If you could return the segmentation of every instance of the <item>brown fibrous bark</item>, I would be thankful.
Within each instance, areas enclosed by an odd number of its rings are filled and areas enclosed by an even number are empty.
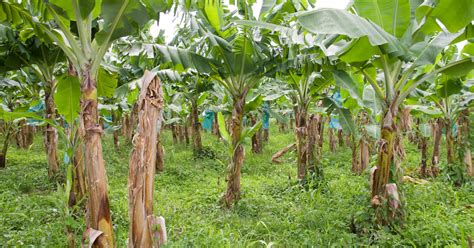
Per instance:
[[[158,132],[157,130],[158,122],[161,122],[161,113],[163,106],[163,95],[159,78],[146,70],[144,77],[142,89],[137,104],[137,112],[138,124],[137,131],[133,140],[133,149],[131,153],[128,182],[129,216],[130,220],[129,237],[128,247],[159,247],[159,236],[152,235],[157,231],[152,225],[156,217],[153,216],[153,199],[155,167],[157,146],[156,144]],[[158,236],[158,240],[153,239]]]

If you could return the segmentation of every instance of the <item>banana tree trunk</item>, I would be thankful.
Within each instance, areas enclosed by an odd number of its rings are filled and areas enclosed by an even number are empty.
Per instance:
[[[214,114],[214,120],[212,126],[213,133],[219,140],[221,139],[221,135],[220,134],[218,125],[217,114]]]
[[[132,114],[130,112],[126,117],[126,126],[125,133],[124,135],[127,142],[131,142],[131,140],[133,135],[132,116],[131,118]]]
[[[58,173],[59,169],[58,157],[57,152],[57,148],[58,136],[56,128],[51,125],[47,122],[45,129],[44,143],[45,147],[48,165],[48,175],[51,177]],[[55,82],[51,80],[45,88],[45,118],[51,120],[55,120],[56,116],[56,109],[54,103],[53,95],[51,91],[54,86]]]
[[[27,124],[25,120],[21,120],[18,124],[19,130],[16,135],[17,145],[19,148],[24,149],[29,149],[33,142],[34,132],[33,127]]]
[[[114,247],[114,241],[112,223],[109,204],[107,188],[107,179],[102,149],[101,138],[103,131],[99,123],[97,93],[97,83],[95,78],[91,75],[90,71],[85,70],[82,76],[81,89],[82,96],[81,99],[81,114],[80,118],[84,144],[84,161],[86,168],[86,176],[89,194],[87,209],[90,227],[105,233],[99,237],[97,243],[99,247]]]
[[[170,128],[172,133],[173,145],[176,145],[178,142],[177,126],[175,123],[171,123],[173,124],[170,124]]]
[[[279,125],[279,131],[283,133],[286,133],[286,124],[282,122],[280,122]]]
[[[298,108],[295,112],[296,117],[295,136],[296,140],[297,158],[297,176],[298,180],[302,180],[306,177],[307,159],[308,155],[307,154],[308,150],[307,141],[307,130],[308,114],[304,108]]]
[[[468,108],[464,109],[461,113],[461,118],[459,118],[460,122],[460,128],[459,132],[460,142],[461,149],[465,149],[462,151],[463,155],[462,159],[465,166],[466,166],[466,170],[469,177],[474,177],[474,170],[471,151],[470,138],[471,140],[469,115],[470,113]]]
[[[342,129],[339,129],[338,132],[338,143],[339,147],[344,147],[344,140],[343,133]]]
[[[252,153],[257,154],[261,153],[262,151],[262,146],[261,131],[259,130],[251,137],[252,145]],[[257,122],[255,116],[256,115],[251,115],[250,119],[251,123],[252,126],[256,124]]]
[[[351,168],[353,173],[358,174],[360,174],[362,170],[361,167],[361,163],[359,159],[358,146],[358,142],[360,146],[360,144],[352,134],[351,150],[352,154],[352,166]]]
[[[351,147],[351,141],[352,143],[351,137],[352,135],[351,134],[347,134],[346,136],[345,134],[345,146],[349,147],[350,145]]]
[[[308,172],[312,173],[316,173],[319,178],[320,175],[320,155],[318,143],[319,135],[319,124],[320,118],[313,114],[309,118],[307,131],[308,131],[307,155]]]
[[[17,131],[14,137],[15,141],[16,141],[16,145],[18,149],[26,149],[23,147],[25,147],[24,143],[25,143],[23,135],[22,130],[25,124],[25,120],[20,120],[17,124]]]
[[[319,143],[318,143],[320,151],[322,152],[324,141],[324,131],[325,127],[326,119],[324,116],[321,116],[321,118],[319,122],[319,135],[320,133],[319,139]]]
[[[368,167],[370,158],[369,147],[368,142],[362,138],[361,139],[359,142],[360,156],[360,172],[362,172]]]
[[[114,147],[117,149],[119,146],[119,132],[118,130],[114,130],[113,133],[113,139]],[[118,119],[116,113],[116,111],[112,110],[112,123],[114,126],[118,124]]]
[[[128,114],[125,114],[122,118],[122,136],[127,137],[129,126],[128,128],[129,118]]]
[[[472,156],[471,151],[470,149],[466,149],[464,156],[464,162],[466,166],[468,175],[471,177],[474,177],[474,169]]]
[[[199,117],[197,103],[194,101],[191,106],[192,128],[192,132],[193,148],[195,153],[201,151],[202,149],[202,141],[201,137],[200,128],[201,125],[199,121]]]
[[[241,168],[243,164],[245,154],[243,146],[239,142],[241,135],[243,127],[243,118],[244,112],[245,100],[248,90],[245,90],[240,96],[234,97],[233,102],[233,106],[232,117],[230,125],[230,133],[233,151],[232,158],[230,164],[228,168],[227,185],[227,190],[223,198],[224,205],[228,208],[230,208],[234,202],[240,200],[240,191],[241,187],[240,183],[241,173]]]
[[[412,123],[411,114],[410,116],[411,109],[407,107],[400,111],[400,126],[402,131],[405,132],[409,132],[411,129]]]
[[[396,183],[395,175],[391,172],[395,170],[395,141],[397,133],[397,128],[395,122],[395,113],[397,112],[389,108],[384,115],[382,122],[381,133],[381,137],[377,162],[377,166],[372,173],[371,188],[372,196],[371,203],[374,208],[386,208],[388,212],[382,211],[377,211],[376,217],[379,224],[387,225],[392,222],[399,216],[401,204]],[[385,206],[385,202],[383,199],[387,200]]]
[[[87,187],[85,179],[84,151],[84,145],[82,142],[76,146],[76,148],[73,159],[73,163],[72,184],[71,191],[69,197],[69,206],[72,207],[76,205],[86,196],[87,192]]]
[[[329,128],[329,141],[330,151],[334,153],[336,152],[336,140],[334,136],[334,130],[333,128]]]
[[[185,137],[186,145],[189,145],[190,143],[190,136],[189,138],[190,132],[190,126],[189,124],[191,123],[190,119],[192,118],[188,118],[188,119],[184,127],[185,133],[184,131]]]
[[[129,165],[128,189],[129,211],[130,222],[128,247],[132,248],[137,247],[159,247],[158,240],[154,240],[152,233],[156,232],[157,228],[152,226],[151,220],[157,218],[153,216],[153,200],[156,154],[157,129],[158,121],[161,122],[161,113],[163,106],[163,95],[160,81],[158,77],[153,77],[146,72],[145,73],[143,85],[138,102],[138,126],[133,149],[131,153]]]
[[[448,165],[452,165],[455,161],[454,148],[454,139],[452,131],[452,127],[453,123],[448,119],[445,120],[445,125],[446,137],[447,161]]]
[[[76,142],[75,149],[72,160],[73,164],[72,177],[72,182],[71,191],[69,195],[69,208],[75,206],[84,199],[87,193],[87,184],[85,174],[84,148],[83,137],[84,130],[79,127],[75,134],[78,138]],[[77,73],[72,63],[69,63],[68,70],[68,74],[71,76],[78,77]],[[74,234],[71,227],[67,227],[68,236],[71,236],[67,239],[72,243],[69,244],[74,244]],[[69,132],[72,132],[73,128],[69,124],[68,128]],[[89,218],[86,219],[87,226],[90,226],[89,222]]]
[[[439,172],[439,169],[437,165],[439,164],[440,156],[440,146],[442,134],[442,129],[443,123],[441,119],[437,119],[433,124],[433,132],[434,140],[432,156],[431,165],[431,172],[432,176],[437,176]]]
[[[419,146],[421,152],[421,156],[420,173],[422,177],[424,177],[428,176],[427,166],[428,154],[427,138],[420,135]]]
[[[131,113],[130,112],[129,127],[127,137],[130,142],[134,141],[133,140],[133,137],[135,133],[136,125],[137,127],[138,117],[138,104],[135,102],[133,105]]]
[[[382,195],[384,191],[384,186],[389,182],[391,177],[390,168],[394,166],[394,147],[396,132],[396,128],[394,122],[394,115],[389,111],[386,112],[382,122],[381,135],[381,144],[379,148],[378,156],[377,161],[377,168],[374,175],[372,186],[372,197],[374,197]]]
[[[267,128],[268,129],[263,129],[263,140],[264,142],[268,142],[269,140],[269,129]]]
[[[156,147],[157,145],[156,158],[156,169],[159,173],[160,172],[164,171],[164,149],[162,144],[160,140],[160,134],[158,134],[157,138],[157,142]]]
[[[406,156],[405,150],[403,144],[403,137],[401,128],[398,126],[396,126],[396,135],[395,140],[394,147],[396,154],[397,158],[404,159]]]
[[[6,125],[5,130],[5,140],[4,138],[2,149],[0,153],[0,168],[5,168],[6,166],[6,157],[9,146],[9,140],[13,130],[12,131],[11,124],[4,124]]]
[[[177,132],[180,145],[181,144],[183,144],[185,142],[184,129],[182,124],[179,124],[175,127],[177,127]]]

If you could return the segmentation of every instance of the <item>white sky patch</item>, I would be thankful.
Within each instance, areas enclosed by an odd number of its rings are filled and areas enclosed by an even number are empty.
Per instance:
[[[160,30],[164,30],[164,33],[166,42],[170,42],[175,34],[175,31],[179,23],[178,24],[179,19],[174,16],[173,13],[161,13],[160,16],[159,25],[156,23],[151,26],[150,30],[150,34],[154,37],[158,36]],[[351,2],[351,0],[317,0],[315,7],[316,9],[323,8],[328,8],[345,9]],[[262,0],[257,0],[256,3],[252,7],[253,12],[255,16],[259,16],[261,7],[263,2]],[[233,5],[228,5],[231,12],[237,8]],[[224,0],[224,2],[227,6],[229,0]]]

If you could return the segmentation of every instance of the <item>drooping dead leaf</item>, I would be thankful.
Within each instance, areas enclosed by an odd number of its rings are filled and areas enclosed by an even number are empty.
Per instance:
[[[275,163],[279,164],[283,162],[277,159],[281,157],[285,154],[290,150],[292,150],[296,148],[296,143],[292,143],[279,151],[272,156],[272,162]]]
[[[164,245],[167,241],[167,233],[166,228],[165,221],[164,217],[160,216],[158,217],[151,215],[147,217],[148,226],[148,230],[151,232],[150,234],[153,240],[153,243],[154,247],[160,247]]]
[[[103,232],[92,228],[88,228],[84,233],[82,239],[82,248],[86,248],[85,247],[91,248],[92,246],[99,236],[103,234]],[[86,239],[89,239],[88,245],[87,247],[85,243]]]
[[[430,182],[424,179],[421,179],[415,178],[408,176],[403,176],[403,181],[405,182],[409,182],[422,185],[429,183]]]
[[[385,197],[388,199],[390,207],[394,210],[398,209],[399,207],[400,200],[398,191],[397,186],[395,183],[390,183],[385,185]]]

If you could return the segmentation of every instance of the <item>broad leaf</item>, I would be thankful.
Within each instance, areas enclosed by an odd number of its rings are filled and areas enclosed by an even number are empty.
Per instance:
[[[376,95],[375,91],[371,85],[366,85],[364,88],[363,95],[363,99],[364,105],[371,113],[373,117],[376,117],[380,112],[381,114],[383,104],[382,100]]]
[[[335,71],[333,72],[336,85],[348,91],[353,99],[354,99],[360,104],[358,105],[363,105],[362,94],[361,88],[360,87],[357,83],[347,72],[343,71]]]
[[[155,17],[149,15],[149,13],[141,1],[125,0],[102,0],[101,11],[101,15],[104,21],[103,27],[96,35],[96,40],[99,45],[108,45],[104,42],[111,42],[118,38],[126,36],[138,31],[138,26],[139,28]]]
[[[340,123],[343,129],[358,139],[360,135],[353,120],[351,111],[350,110],[343,108],[332,98],[327,96],[326,100],[329,101],[336,110],[337,114],[338,114]]]
[[[419,127],[420,133],[423,137],[427,138],[431,137],[432,133],[431,129],[431,125],[430,125],[427,123],[420,123],[418,129]]]
[[[372,124],[368,124],[370,125],[365,125],[364,127],[366,131],[369,136],[376,140],[380,139],[380,127],[378,125]]]
[[[101,68],[99,71],[97,85],[97,92],[98,96],[107,97],[112,97],[114,94],[114,92],[117,87],[118,79],[116,74],[112,74]]]
[[[65,120],[71,125],[73,124],[80,111],[80,98],[81,94],[80,88],[80,84],[77,77],[67,75],[59,78],[58,81],[56,91],[54,97],[55,104],[59,113],[64,116]]]
[[[426,114],[427,115],[433,118],[440,117],[444,114],[439,110],[431,106],[419,105],[407,105],[404,107],[412,109],[411,110],[411,112],[420,113]]]
[[[474,0],[441,0],[437,1],[431,0],[425,0],[425,2],[416,9],[416,18],[418,22],[424,21],[424,26],[428,25],[432,26],[429,28],[425,28],[426,32],[432,32],[437,31],[442,29],[437,25],[436,20],[441,21],[444,26],[451,32],[456,32],[463,28],[467,25],[471,23],[474,18]]]
[[[197,100],[197,104],[198,106],[202,105],[202,104],[206,99],[209,94],[209,92],[204,92],[200,94]]]
[[[245,128],[241,135],[239,143],[243,142],[244,139],[247,138],[251,137],[257,132],[261,129],[262,125],[262,121],[258,121],[255,125],[250,128]]]
[[[335,34],[346,35],[351,38],[356,38],[367,37],[372,46],[377,46],[386,45],[385,51],[390,54],[401,56],[405,55],[406,49],[396,38],[385,31],[377,25],[367,20],[343,10],[333,9],[319,9],[321,10],[316,10],[305,12],[297,16],[298,20],[302,27],[311,32],[317,34]]]
[[[463,87],[463,83],[458,79],[448,79],[447,80],[443,80],[443,81],[438,83],[436,90],[438,96],[445,98],[446,98],[452,95],[460,93]]]
[[[232,143],[229,133],[227,132],[225,119],[222,113],[223,112],[218,112],[218,121],[219,131],[221,135],[224,139],[224,140],[230,144]]]
[[[161,57],[162,62],[167,63],[167,62],[172,64],[177,71],[183,71],[189,69],[194,69],[201,73],[213,73],[213,63],[211,59],[202,56],[185,49],[178,48],[169,46],[156,45],[157,50],[161,54],[160,59]]]
[[[422,65],[431,64],[435,63],[436,58],[440,52],[448,46],[454,39],[460,35],[459,33],[455,34],[448,33],[444,32],[441,32],[434,37],[428,40],[417,43],[410,47],[410,52],[415,59],[414,64],[417,65]]]
[[[244,108],[244,112],[247,113],[251,111],[253,111],[257,109],[262,105],[264,101],[264,97],[260,95],[258,95],[256,96],[247,102],[246,103]]]
[[[362,37],[353,41],[343,48],[338,54],[340,59],[345,62],[349,63],[356,62],[360,62],[369,60],[372,56],[381,53],[380,49],[371,45],[367,37]]]
[[[358,15],[366,18],[370,20],[381,27],[390,34],[396,37],[402,37],[408,27],[410,23],[410,4],[409,0],[399,0],[395,1],[379,0],[354,0],[354,6],[357,11]]]
[[[463,61],[459,61],[459,63],[454,62],[450,64],[448,64],[442,68],[440,68],[440,70],[442,69],[441,73],[448,76],[452,78],[458,78],[464,76],[473,70],[474,70],[474,57],[472,57],[470,61],[469,59]]]

